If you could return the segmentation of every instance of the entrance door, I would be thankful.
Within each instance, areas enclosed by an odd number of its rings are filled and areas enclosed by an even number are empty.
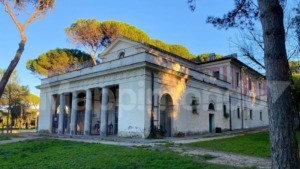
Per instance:
[[[118,134],[118,110],[116,106],[115,118],[115,122],[114,127],[115,125],[114,130],[114,134]]]
[[[214,132],[214,114],[209,114],[209,132],[212,133]]]
[[[115,108],[114,123],[114,134],[116,135],[118,134],[118,130],[119,116],[119,86],[116,86],[114,90],[115,102],[115,106],[114,104]]]
[[[59,116],[58,114],[53,114],[52,117],[52,132],[53,134],[57,134],[58,128],[58,122],[59,118],[58,120]]]
[[[161,110],[160,113],[160,128],[161,130],[164,134],[164,136],[171,137],[171,118],[170,113],[169,113],[166,111]]]
[[[164,94],[161,99],[160,102],[160,129],[162,133],[163,131],[164,136],[171,137],[172,131],[172,127],[171,127],[172,122],[173,104],[172,99],[170,95],[168,94]]]
[[[63,123],[64,129],[63,133],[70,133],[70,118],[69,114],[65,114],[64,117],[64,123],[63,121],[64,125]]]
[[[85,113],[83,112],[77,112],[77,116],[76,131],[77,135],[83,135],[84,131],[84,123]]]
[[[113,92],[109,92],[108,99],[109,108],[108,111],[108,115],[107,120],[108,126],[107,131],[108,129],[108,135],[117,135],[118,133],[119,114],[119,86],[112,86],[111,88],[110,86],[110,91],[112,91]]]
[[[85,111],[86,99],[85,101],[86,97],[86,93],[80,93],[76,96],[78,97],[77,110],[78,110],[76,116],[77,116],[76,119],[76,134],[79,135],[83,135],[84,131],[84,125]]]

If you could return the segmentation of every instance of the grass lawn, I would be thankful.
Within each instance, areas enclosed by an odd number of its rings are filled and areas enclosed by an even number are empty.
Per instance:
[[[0,145],[0,160],[1,168],[54,168],[52,169],[67,168],[109,168],[114,169],[133,168],[169,168],[174,169],[195,168],[211,169],[234,168],[236,167],[225,166],[205,163],[205,160],[194,157],[182,156],[176,153],[168,151],[158,151],[150,150],[147,148],[127,147],[98,144],[48,139],[38,139],[36,140],[30,140],[22,142]]]
[[[13,138],[17,138],[21,137],[15,134],[0,134],[0,141],[7,140],[11,140]]]
[[[216,150],[230,152],[238,153],[242,154],[255,156],[262,157],[270,157],[270,149],[269,136],[268,132],[259,132],[261,133],[248,134],[231,138],[222,139],[209,141],[192,143],[188,144],[191,146],[200,147]],[[297,136],[298,143],[300,143],[300,133],[298,133]]]
[[[11,140],[11,137],[9,136],[4,135],[0,135],[0,141],[7,140]]]

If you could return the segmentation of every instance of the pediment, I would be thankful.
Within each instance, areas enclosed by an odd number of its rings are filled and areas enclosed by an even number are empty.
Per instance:
[[[107,55],[107,54],[123,50],[124,49],[126,49],[139,45],[140,43],[134,41],[127,38],[122,37],[118,37],[114,42],[113,40],[113,43],[101,53],[101,56]]]

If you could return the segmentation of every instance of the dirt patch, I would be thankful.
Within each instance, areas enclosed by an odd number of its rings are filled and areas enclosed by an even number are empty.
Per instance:
[[[253,167],[265,169],[271,168],[271,160],[269,159],[255,157],[242,155],[238,154],[221,152],[217,151],[209,150],[201,148],[192,148],[183,146],[180,146],[176,147],[169,147],[169,150],[185,155],[199,156],[200,155],[205,157],[209,157],[210,156],[212,158],[207,158],[206,161],[212,163],[228,165],[234,166],[245,167]]]

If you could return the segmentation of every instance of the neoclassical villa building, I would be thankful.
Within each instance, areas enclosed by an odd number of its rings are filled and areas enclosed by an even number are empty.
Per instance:
[[[41,100],[38,130],[42,132],[70,135],[98,135],[102,136],[115,135],[121,137],[138,137],[147,138],[150,132],[151,127],[168,137],[179,135],[188,135],[259,127],[268,125],[268,112],[265,79],[262,75],[237,59],[235,54],[226,56],[220,59],[214,59],[214,54],[210,54],[210,61],[203,63],[198,63],[167,52],[151,45],[119,37],[99,56],[102,61],[97,66],[84,67],[62,74],[53,76],[43,79],[38,87],[41,91],[40,96]]]

